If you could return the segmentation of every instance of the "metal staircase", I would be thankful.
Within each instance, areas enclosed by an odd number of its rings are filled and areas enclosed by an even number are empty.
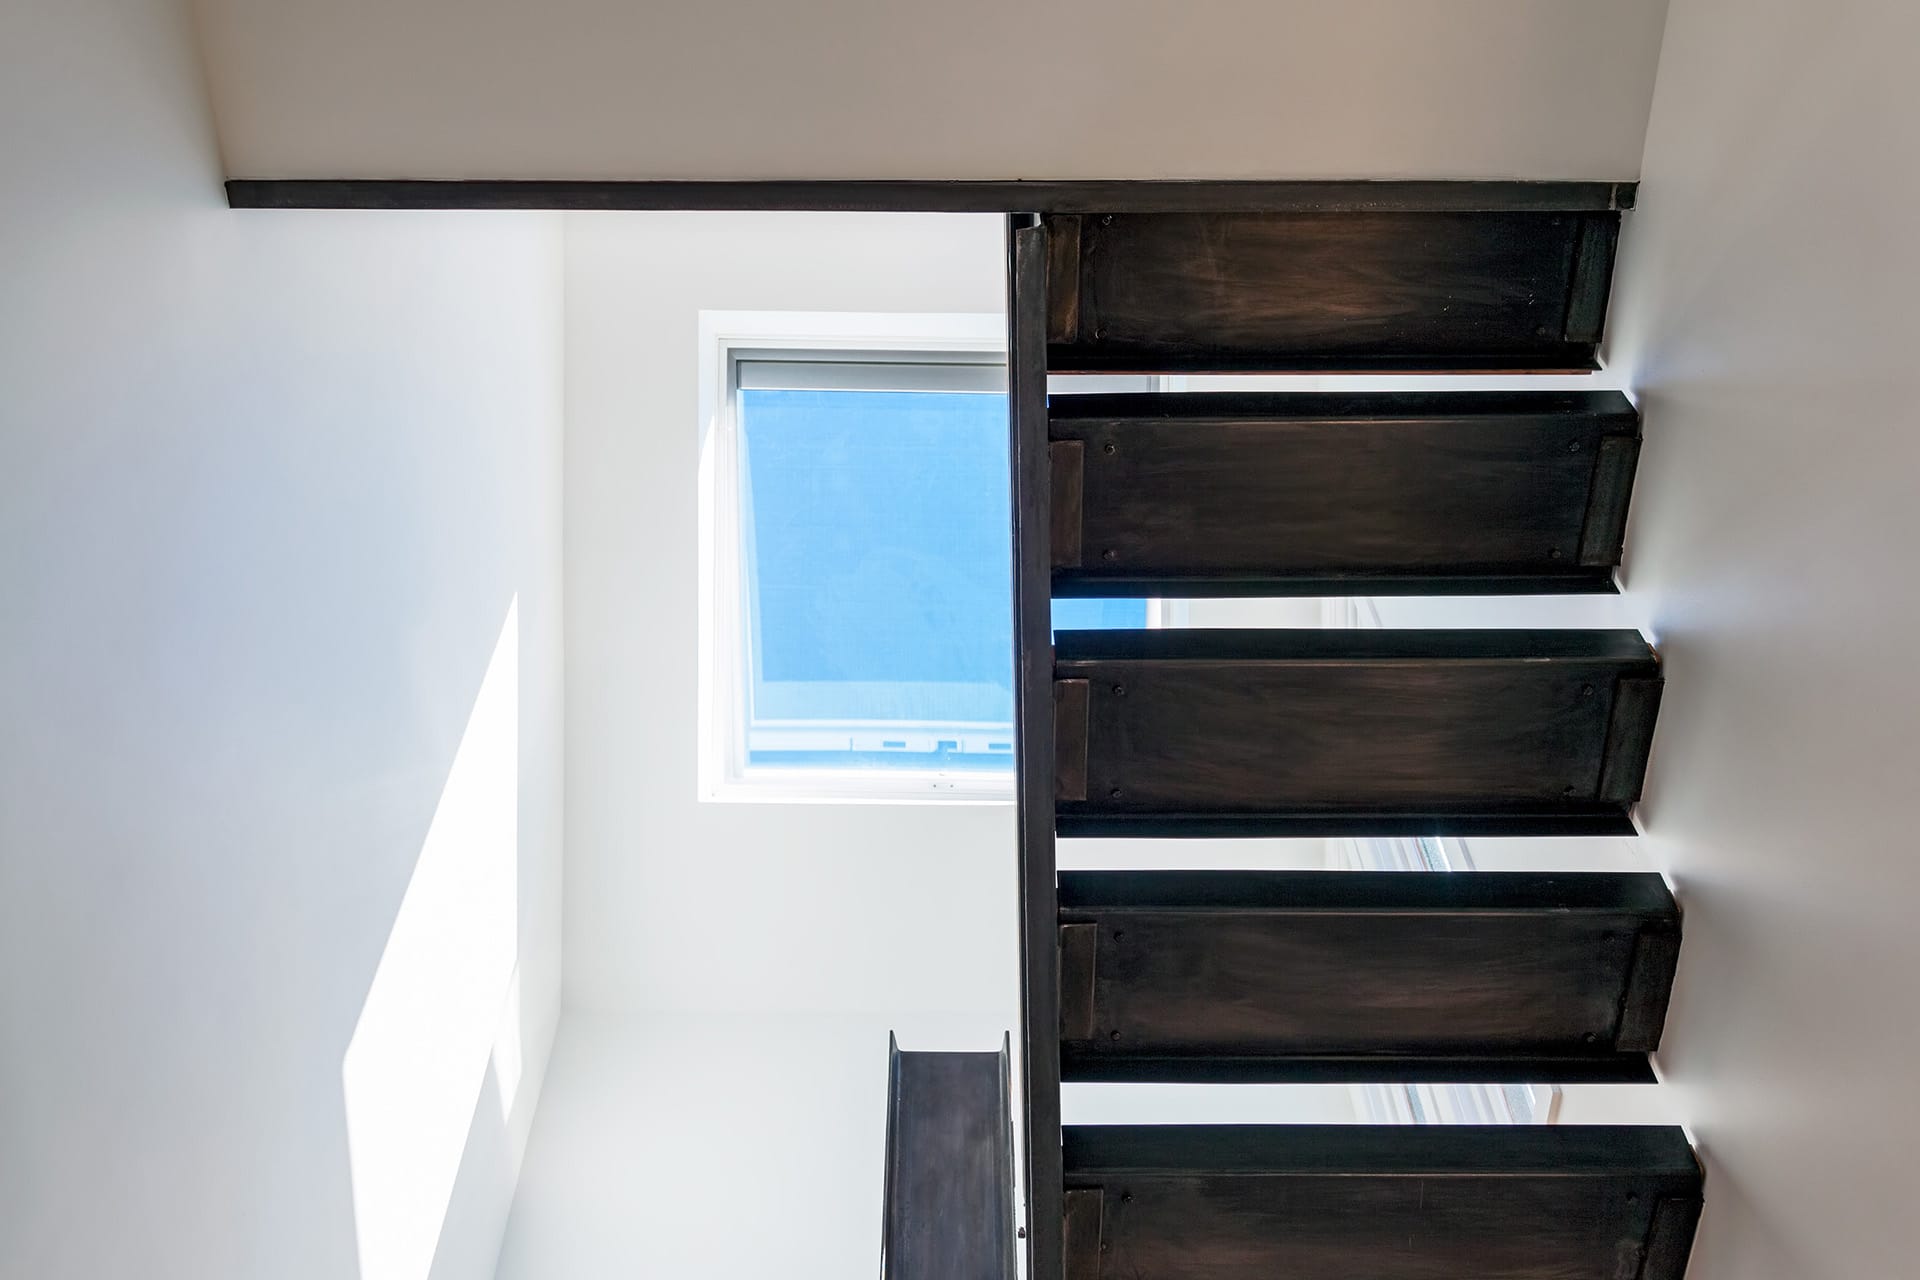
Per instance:
[[[1020,1104],[1029,1280],[1676,1280],[1683,1272],[1701,1202],[1701,1171],[1682,1131],[1666,1128],[1401,1126],[1061,1127],[1062,1080],[1552,1081],[1649,1079],[1680,943],[1680,913],[1658,876],[1569,874],[1057,872],[1056,839],[1075,836],[1628,834],[1661,698],[1659,659],[1637,632],[1179,631],[1050,634],[1054,595],[1522,593],[1613,590],[1640,439],[1637,413],[1618,393],[1146,394],[1048,398],[1048,372],[1561,371],[1596,368],[1624,191],[1541,186],[1502,207],[1477,207],[1470,191],[1377,185],[1341,207],[1221,209],[1199,185],[1191,208],[1115,208],[1013,218],[1009,233],[1023,1009]]]

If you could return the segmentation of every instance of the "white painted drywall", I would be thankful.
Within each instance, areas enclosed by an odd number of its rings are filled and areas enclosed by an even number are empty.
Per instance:
[[[0,1268],[7,1277],[422,1279],[489,1276],[558,1007],[560,794],[560,236],[546,217],[235,214],[227,210],[189,23],[172,0],[25,0],[0,7],[0,619]],[[367,1205],[369,1155],[422,1174],[398,1200]],[[361,1125],[350,1148],[345,1060],[359,1029]],[[420,984],[440,964],[478,957],[449,989]]]
[[[1662,644],[1668,679],[1643,815],[1651,855],[1675,878],[1687,915],[1676,997],[1660,1061],[1708,1161],[1707,1205],[1692,1280],[1800,1280],[1806,1276],[1889,1277],[1912,1273],[1913,1150],[1920,1145],[1920,1111],[1911,1098],[1920,1024],[1912,1015],[1920,946],[1911,911],[1920,894],[1911,799],[1920,765],[1920,688],[1912,658],[1920,617],[1912,555],[1920,545],[1920,419],[1912,392],[1920,254],[1910,223],[1920,199],[1920,83],[1913,74],[1920,8],[1897,0],[1841,0],[1828,4],[1675,0],[1650,133],[1640,211],[1630,219],[1615,306],[1616,357],[1641,397],[1647,429],[1630,530],[1630,582]]]
[[[1911,911],[1920,894],[1910,798],[1920,766],[1920,684],[1911,658],[1920,612],[1911,557],[1920,545],[1920,418],[1911,387],[1920,256],[1910,225],[1920,185],[1914,164],[1920,94],[1910,63],[1920,43],[1920,9],[1894,0],[1848,0],[1826,5],[1673,0],[1636,212],[1628,218],[1612,315],[1612,372],[1640,398],[1647,434],[1631,511],[1623,598],[1402,607],[1398,620],[1460,625],[1471,616],[1501,625],[1643,625],[1660,646],[1668,678],[1643,808],[1641,849],[1673,879],[1686,914],[1678,980],[1659,1063],[1669,1086],[1665,1102],[1694,1132],[1707,1165],[1707,1203],[1690,1280],[1790,1280],[1911,1274],[1912,1152],[1920,1143],[1920,1111],[1911,1096],[1920,1032],[1912,1012],[1920,946]]]
[[[1002,223],[993,217],[628,214],[570,216],[567,233],[567,424],[566,475],[568,724],[567,1004],[606,1011],[861,1013],[997,1011],[1011,1017],[1016,982],[1013,823],[1011,806],[703,804],[696,793],[698,315],[700,310],[1000,312],[1003,289]]]
[[[1016,878],[1012,805],[837,805],[701,802],[696,784],[698,611],[699,311],[1001,312],[1004,262],[1000,219],[837,215],[589,215],[567,219],[566,297],[567,1009],[500,1260],[505,1280],[578,1280],[605,1275],[838,1277],[877,1269],[887,1032],[898,1027],[908,1048],[993,1048],[1018,1019]],[[734,1210],[742,1180],[770,1192],[745,1219]]]
[[[228,172],[242,177],[863,178],[1441,177],[1631,179],[1637,173],[1666,0],[1368,0],[1204,0],[1116,5],[1095,0],[813,0],[671,0],[637,5],[591,0],[197,0]]]

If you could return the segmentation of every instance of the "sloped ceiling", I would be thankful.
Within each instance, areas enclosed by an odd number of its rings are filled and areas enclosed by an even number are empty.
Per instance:
[[[264,178],[1131,178],[1452,177],[1619,180],[1637,176],[1667,0],[1367,0],[375,0],[194,0],[228,176]]]

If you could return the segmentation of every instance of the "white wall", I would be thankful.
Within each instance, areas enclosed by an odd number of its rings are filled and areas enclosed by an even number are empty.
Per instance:
[[[1202,0],[1114,5],[1097,0],[813,0],[683,0],[644,4],[582,0],[198,0],[228,171],[242,177],[719,178],[1513,177],[1621,180],[1637,174],[1666,0],[1369,0]]]
[[[1912,1151],[1920,1144],[1920,1111],[1910,1098],[1920,1036],[1911,1012],[1920,945],[1910,912],[1920,893],[1910,796],[1920,764],[1920,694],[1911,657],[1920,611],[1910,557],[1920,544],[1920,421],[1911,387],[1920,256],[1908,224],[1920,192],[1912,156],[1920,97],[1909,63],[1920,42],[1920,9],[1894,0],[1823,5],[1675,0],[1659,76],[1637,212],[1628,217],[1612,317],[1610,377],[1636,391],[1647,437],[1632,502],[1623,597],[1397,604],[1382,610],[1391,625],[1642,625],[1662,650],[1667,682],[1641,817],[1641,850],[1675,882],[1686,917],[1676,992],[1658,1062],[1669,1085],[1661,1104],[1692,1127],[1708,1166],[1707,1205],[1690,1280],[1790,1280],[1911,1274]]]
[[[225,210],[197,60],[183,12],[164,0],[28,0],[0,7],[0,599],[0,1273],[10,1277],[423,1277],[437,1246],[440,1278],[488,1276],[557,1008],[560,813],[559,232],[539,217],[238,215]],[[443,944],[484,949],[490,988],[420,989],[417,958]],[[367,1204],[367,1147],[434,1174],[406,1203]],[[440,891],[471,858],[486,858],[502,901],[455,902]],[[367,1088],[351,1150],[345,1058],[358,1029]],[[381,1107],[439,1079],[426,1107],[385,1124]],[[458,1167],[445,1236],[438,1215]]]
[[[899,1027],[906,1048],[992,1048],[1017,1021],[1015,854],[1011,805],[779,805],[699,802],[696,786],[698,312],[704,309],[1000,312],[1003,308],[1000,219],[796,215],[611,215],[568,218],[566,268],[567,1012],[501,1260],[500,1276],[552,1280],[609,1275],[840,1277],[877,1266],[887,1030]],[[744,1176],[780,1189],[743,1224],[722,1188]]]
[[[1911,1014],[1920,943],[1911,912],[1920,892],[1910,798],[1920,766],[1920,690],[1911,656],[1920,613],[1911,556],[1920,543],[1920,420],[1912,391],[1920,253],[1910,227],[1920,188],[1914,164],[1920,9],[1899,0],[1837,0],[1836,4],[1675,0],[1649,138],[1640,211],[1630,219],[1615,306],[1616,356],[1642,397],[1647,435],[1629,533],[1631,589],[1645,600],[1666,659],[1668,681],[1643,816],[1650,852],[1676,879],[1687,914],[1676,997],[1661,1062],[1708,1160],[1707,1203],[1692,1280],[1797,1280],[1807,1276],[1888,1277],[1912,1273],[1912,1152],[1920,1143],[1920,1110],[1910,1098],[1920,1030]]]
[[[988,1018],[763,1013],[659,1014],[639,1018],[569,1009],[565,1018],[498,1274],[501,1280],[568,1280],[619,1276],[705,1280],[776,1276],[788,1280],[838,1280],[879,1274],[888,1032],[897,1028],[904,1048],[977,1050],[997,1048],[1002,1020]]]
[[[1015,988],[1012,807],[700,803],[696,790],[698,315],[700,310],[1000,312],[1004,279],[1001,220],[929,216],[614,214],[569,217],[567,256],[567,443],[568,879],[566,949],[568,1006],[598,1010],[852,1012],[1007,1010]]]

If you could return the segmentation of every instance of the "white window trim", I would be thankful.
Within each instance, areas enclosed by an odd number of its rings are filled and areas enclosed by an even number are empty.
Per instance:
[[[701,800],[758,803],[914,804],[936,803],[1011,804],[1014,784],[1012,771],[748,769],[740,727],[746,691],[739,635],[742,614],[734,371],[740,357],[790,351],[862,353],[882,362],[921,353],[1005,358],[1005,319],[997,313],[865,313],[701,311],[699,315],[699,640],[697,784]]]

